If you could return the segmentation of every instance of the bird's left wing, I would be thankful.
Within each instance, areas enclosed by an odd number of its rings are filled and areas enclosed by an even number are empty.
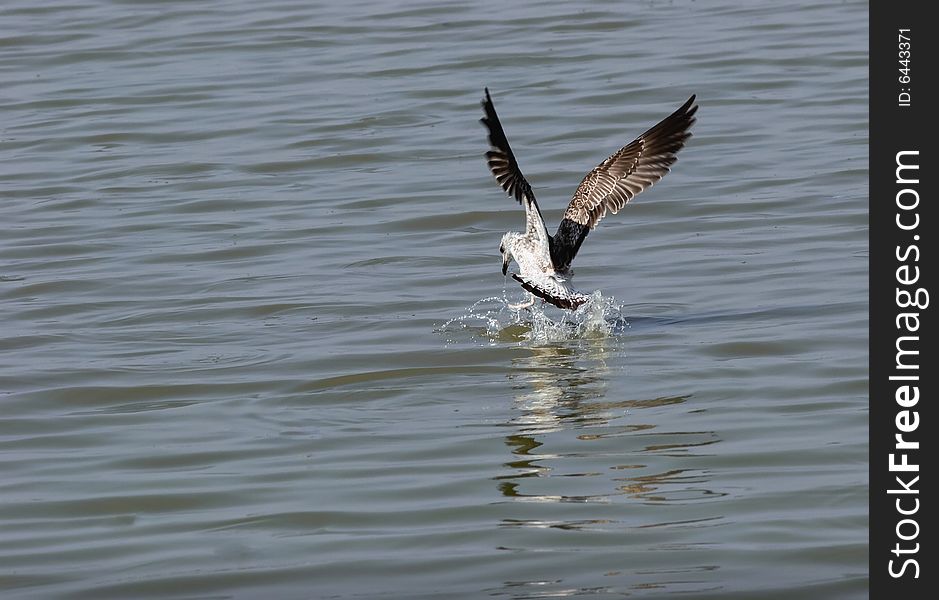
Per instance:
[[[487,163],[496,180],[507,193],[526,207],[526,229],[528,234],[535,233],[547,248],[549,237],[538,205],[530,185],[525,178],[512,151],[493,104],[488,88],[485,88],[485,97],[481,103],[485,114],[481,121],[488,128],[490,149],[486,154]]]
[[[485,114],[481,121],[488,129],[491,149],[486,153],[487,164],[498,182],[507,193],[521,203],[525,196],[534,199],[531,187],[525,178],[510,147],[505,133],[496,113],[488,88],[486,88],[482,104]]]

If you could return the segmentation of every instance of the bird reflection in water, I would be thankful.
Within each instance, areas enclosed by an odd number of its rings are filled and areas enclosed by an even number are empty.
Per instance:
[[[599,337],[579,340],[577,344],[553,344],[527,348],[528,354],[513,361],[512,383],[515,415],[507,424],[514,432],[504,438],[514,457],[504,465],[512,472],[497,476],[499,489],[504,496],[522,500],[556,502],[612,502],[618,496],[649,502],[689,501],[723,495],[706,488],[707,476],[700,470],[676,465],[657,471],[670,458],[696,456],[695,451],[720,441],[713,431],[665,431],[661,424],[640,421],[644,410],[684,404],[691,394],[680,394],[644,399],[608,399],[610,372],[607,362],[615,354],[621,351],[621,338]],[[556,493],[525,492],[524,481],[531,478],[538,478],[537,490]],[[544,450],[548,442],[559,450],[553,453]],[[545,485],[547,479],[553,479],[558,485]],[[598,442],[586,446],[582,442]]]
[[[609,593],[624,596],[650,589],[681,593],[715,590],[712,532],[724,522],[721,506],[711,503],[727,494],[713,490],[710,472],[700,466],[707,461],[706,448],[720,441],[715,431],[685,431],[693,411],[688,410],[689,393],[647,398],[611,398],[611,381],[620,387],[623,375],[608,365],[622,359],[622,337],[599,337],[570,344],[555,344],[526,348],[526,355],[515,360],[511,377],[515,416],[505,425],[512,430],[504,439],[513,457],[503,465],[508,472],[495,478],[504,503],[499,526],[518,531],[515,544],[498,548],[513,553],[558,553],[558,567],[549,579],[521,571],[492,594],[519,598]],[[582,565],[567,570],[568,559]]]

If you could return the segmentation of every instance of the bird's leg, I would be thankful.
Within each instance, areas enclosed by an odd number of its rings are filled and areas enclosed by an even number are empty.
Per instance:
[[[531,293],[529,294],[530,298],[527,303],[515,304],[509,304],[507,305],[510,309],[515,310],[519,310],[531,307],[535,301],[535,296]]]

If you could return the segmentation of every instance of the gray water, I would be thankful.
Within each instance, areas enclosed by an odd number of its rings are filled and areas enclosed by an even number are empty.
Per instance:
[[[848,598],[867,594],[867,4],[703,1],[572,3],[392,3],[64,1],[11,1],[0,7],[0,321],[0,594],[5,598],[453,598],[637,597]],[[672,173],[590,234],[576,262],[577,287],[598,297],[574,316],[551,307],[515,312],[505,306],[527,295],[500,272],[499,239],[523,226],[523,211],[494,184],[482,156],[487,146],[478,103],[488,85],[514,149],[552,228],[584,172],[697,93],[699,122]]]

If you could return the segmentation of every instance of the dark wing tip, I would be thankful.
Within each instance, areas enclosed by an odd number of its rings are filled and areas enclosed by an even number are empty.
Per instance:
[[[493,105],[490,93],[488,87],[484,88],[485,97],[481,100],[481,104],[484,109],[487,113],[487,116],[490,111],[489,107]]]
[[[699,108],[697,104],[695,104],[696,98],[696,94],[692,94],[690,98],[678,109],[677,113],[681,114],[688,122],[688,128],[696,122],[695,116]]]
[[[669,139],[674,146],[666,150],[674,154],[683,147],[685,141],[692,136],[690,129],[696,122],[696,115],[698,108],[696,102],[696,94],[692,94],[684,104],[667,117],[641,135],[640,139],[651,141],[656,139],[664,141]]]
[[[585,177],[572,199],[564,218],[579,225],[587,226],[593,229],[608,212],[615,213],[634,197],[660,180],[671,170],[671,166],[677,161],[677,155],[692,135],[690,130],[696,121],[695,115],[698,109],[696,94],[692,94],[680,107],[601,163]]]
[[[481,103],[485,115],[479,121],[488,129],[488,138],[491,149],[486,153],[488,166],[498,183],[509,196],[515,198],[520,204],[524,196],[533,197],[531,188],[521,172],[510,146],[493,104],[488,87],[484,87],[485,97]]]

